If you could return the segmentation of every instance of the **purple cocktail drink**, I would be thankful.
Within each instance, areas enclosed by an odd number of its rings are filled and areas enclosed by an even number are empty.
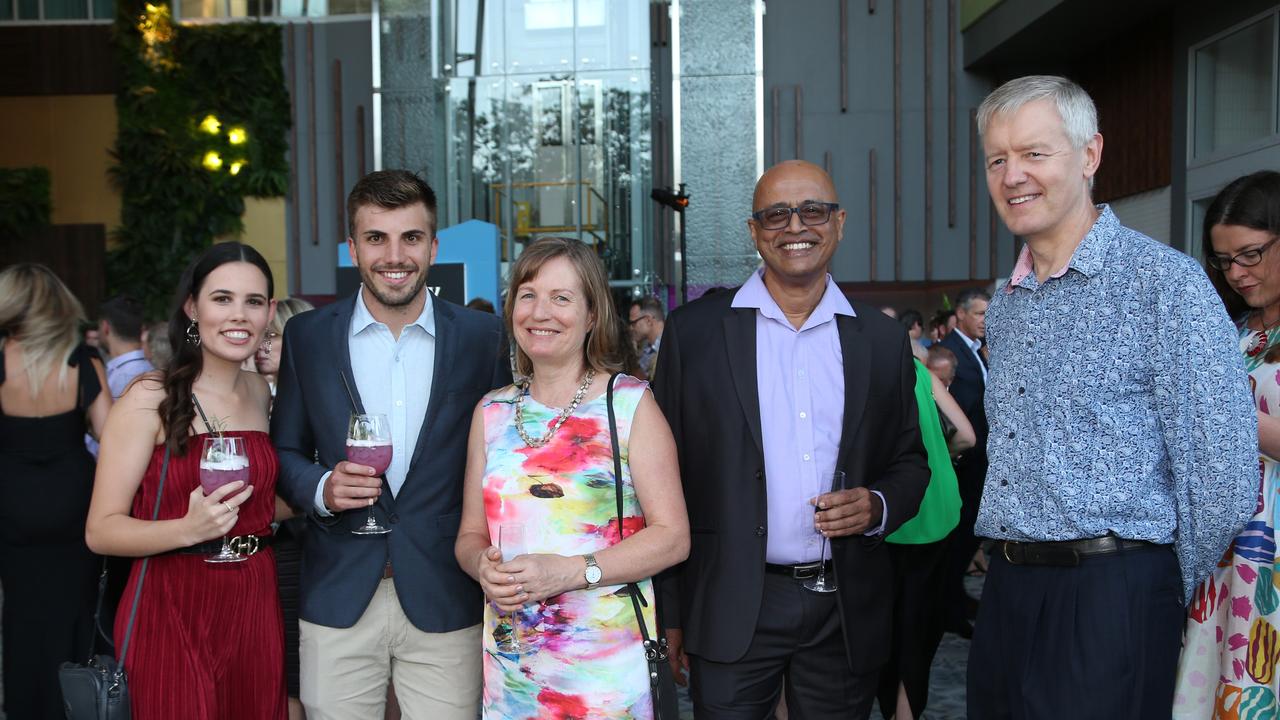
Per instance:
[[[373,468],[375,476],[383,474],[389,466],[392,458],[392,446],[389,442],[354,440],[347,440],[347,461]]]
[[[232,482],[241,481],[250,484],[249,464],[247,458],[243,456],[231,456],[215,462],[204,459],[200,464],[199,475],[202,488],[205,495],[210,495],[219,488]]]

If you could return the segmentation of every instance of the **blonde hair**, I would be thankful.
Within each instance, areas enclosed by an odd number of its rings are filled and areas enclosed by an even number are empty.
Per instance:
[[[503,307],[503,319],[509,337],[514,338],[513,311],[518,287],[533,279],[548,261],[561,257],[567,259],[576,271],[587,300],[590,325],[583,348],[583,363],[599,372],[611,374],[622,370],[621,341],[614,304],[603,264],[593,250],[579,240],[560,237],[547,237],[536,240],[528,246],[515,263]],[[516,343],[515,352],[515,374],[530,378],[533,372],[532,361]]]
[[[269,324],[267,330],[278,335],[282,334],[287,321],[297,314],[314,309],[314,305],[303,299],[291,296],[278,301],[275,314]]]
[[[0,271],[0,335],[6,334],[22,344],[24,368],[33,399],[37,395],[53,367],[58,367],[58,388],[65,388],[68,374],[68,360],[80,341],[79,327],[86,322],[82,305],[61,280],[48,267],[33,263],[19,263]],[[5,341],[0,337],[0,348]]]

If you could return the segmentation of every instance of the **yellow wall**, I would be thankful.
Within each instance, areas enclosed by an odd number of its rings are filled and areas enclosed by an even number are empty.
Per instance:
[[[52,184],[52,224],[104,224],[109,233],[120,224],[121,199],[108,180],[109,154],[118,133],[114,95],[78,95],[39,97],[0,97],[0,167],[44,166],[50,170]],[[278,298],[288,294],[285,216],[284,198],[265,199],[245,198],[244,233],[235,238],[258,249],[271,265]]]
[[[109,234],[120,223],[121,201],[118,193],[110,186],[107,171],[111,161],[109,154],[117,132],[115,100],[113,94],[39,97],[0,97],[0,167],[44,166],[50,170],[52,184],[52,224],[104,224]]]
[[[276,298],[287,298],[289,285],[286,240],[285,211],[286,207],[284,198],[263,199],[246,197],[243,219],[245,229],[241,235],[232,238],[255,248],[264,256],[271,268],[275,287]]]

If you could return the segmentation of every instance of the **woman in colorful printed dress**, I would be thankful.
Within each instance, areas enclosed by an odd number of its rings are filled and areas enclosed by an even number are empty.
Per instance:
[[[1261,484],[1256,513],[1223,557],[1213,575],[1196,588],[1190,604],[1173,710],[1176,718],[1230,718],[1240,720],[1280,717],[1277,695],[1280,682],[1280,566],[1277,561],[1275,531],[1280,522],[1280,466],[1275,459],[1280,458],[1280,250],[1274,246],[1280,238],[1280,173],[1264,171],[1237,179],[1221,191],[1210,206],[1205,217],[1203,243],[1209,274],[1238,325],[1240,342],[1258,412]]]
[[[647,665],[632,591],[638,589],[644,625],[650,636],[658,637],[651,576],[685,559],[689,548],[688,524],[671,433],[645,382],[618,374],[611,391],[623,477],[615,478],[606,389],[619,368],[621,338],[603,267],[591,249],[575,239],[546,238],[529,246],[516,263],[503,312],[507,329],[516,342],[516,371],[522,382],[487,394],[475,410],[470,433],[463,515],[455,550],[460,566],[478,580],[489,601],[485,612],[483,709],[485,718],[649,718],[653,716]],[[516,523],[524,526],[524,552],[504,563],[498,545],[503,531]],[[512,653],[498,646],[513,635],[525,647]],[[619,522],[615,482],[621,484],[623,511]]]

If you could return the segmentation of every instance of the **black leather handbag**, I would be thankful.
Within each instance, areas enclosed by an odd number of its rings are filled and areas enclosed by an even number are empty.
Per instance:
[[[130,720],[131,715],[128,683],[122,660],[127,654],[149,558],[144,558],[136,586],[128,623],[120,653],[121,662],[108,655],[93,655],[90,649],[90,659],[84,664],[66,662],[59,667],[59,682],[62,690],[64,710],[68,720]],[[157,520],[170,454],[166,447],[152,520]],[[105,566],[99,582],[97,607],[93,626],[98,627],[107,578]]]

